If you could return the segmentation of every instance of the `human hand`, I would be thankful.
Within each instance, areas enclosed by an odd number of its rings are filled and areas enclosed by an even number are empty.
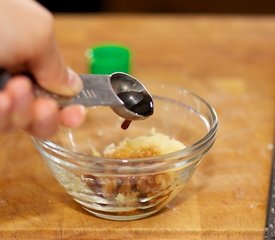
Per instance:
[[[0,36],[1,40],[0,49],[0,67],[16,71],[25,70],[32,73],[38,83],[44,88],[48,90],[62,95],[71,96],[78,93],[82,88],[82,83],[78,75],[68,68],[66,68],[55,41],[53,31],[53,17],[47,10],[34,1],[30,0],[1,0],[0,5]],[[75,127],[81,124],[85,118],[85,108],[82,106],[70,106],[60,110],[57,104],[54,100],[46,98],[34,98],[31,81],[28,77],[18,75],[10,79],[3,90],[0,93],[0,131],[17,128],[23,129],[34,135],[41,137],[48,137],[54,134],[57,130],[59,124],[69,127]]]

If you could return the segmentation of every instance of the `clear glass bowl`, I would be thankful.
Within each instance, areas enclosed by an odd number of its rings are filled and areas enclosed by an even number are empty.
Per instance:
[[[144,82],[154,99],[154,114],[147,119],[133,122],[127,130],[122,130],[120,126],[123,120],[108,107],[92,107],[88,109],[88,116],[86,122],[80,127],[76,129],[70,129],[60,128],[58,133],[52,139],[41,139],[33,137],[34,144],[48,164],[53,174],[59,182],[72,197],[76,201],[86,210],[99,217],[115,220],[130,220],[144,218],[157,212],[176,196],[184,187],[194,172],[203,156],[208,152],[215,140],[218,124],[217,116],[214,110],[206,101],[184,89],[174,86],[150,82]],[[145,158],[127,159],[116,159],[100,157],[106,146],[112,143],[116,144],[126,138],[132,138],[143,135],[147,135],[153,130],[182,142],[186,147],[178,151],[163,155]]]

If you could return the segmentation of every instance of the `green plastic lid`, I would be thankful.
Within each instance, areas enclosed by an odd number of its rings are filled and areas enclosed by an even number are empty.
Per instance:
[[[88,53],[89,65],[89,71],[90,73],[99,74],[111,74],[115,72],[119,72],[130,73],[130,59],[131,55],[130,50],[126,47],[118,45],[110,44],[107,44],[103,45],[99,45],[89,49]]]

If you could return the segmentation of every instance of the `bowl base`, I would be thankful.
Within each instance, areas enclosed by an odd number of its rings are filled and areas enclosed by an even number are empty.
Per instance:
[[[158,209],[154,211],[147,213],[138,214],[134,215],[126,215],[128,216],[120,215],[112,215],[105,213],[100,213],[91,209],[87,208],[82,206],[82,208],[90,213],[95,216],[100,218],[117,221],[128,221],[142,219],[150,216],[158,212],[161,209]]]

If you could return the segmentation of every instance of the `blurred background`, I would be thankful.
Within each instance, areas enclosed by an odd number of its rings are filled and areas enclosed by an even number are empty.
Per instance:
[[[163,13],[196,13],[227,14],[275,14],[275,0],[182,0],[134,0],[73,0],[37,0],[52,12],[103,12],[137,12],[144,13],[148,12]]]

